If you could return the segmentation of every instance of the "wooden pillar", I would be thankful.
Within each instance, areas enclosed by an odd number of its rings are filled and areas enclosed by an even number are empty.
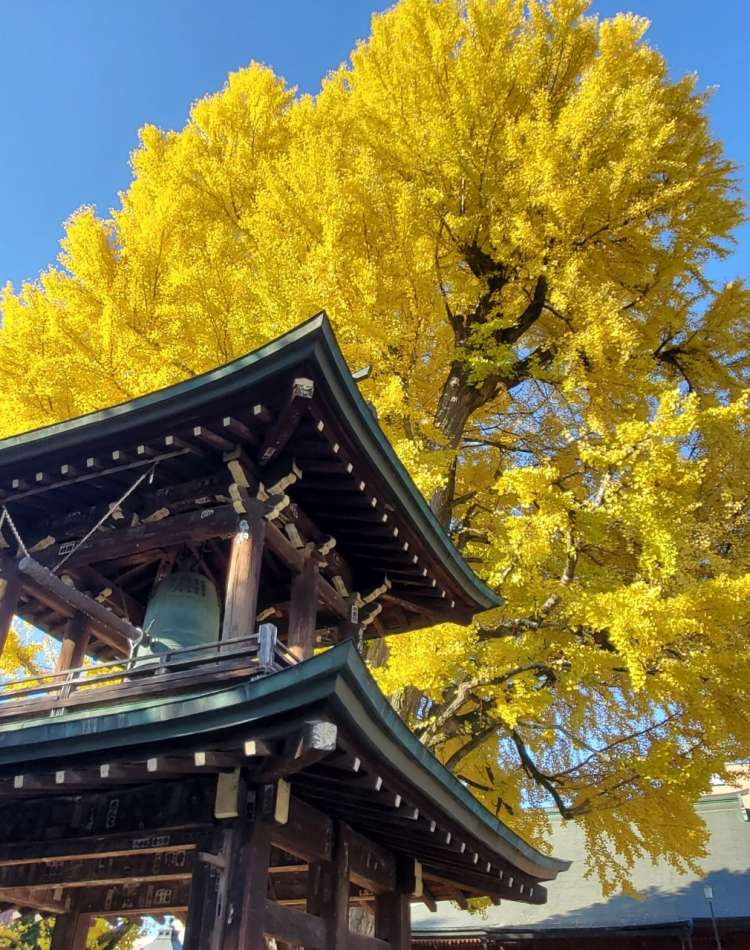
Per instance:
[[[240,522],[238,531],[233,540],[227,579],[225,606],[222,633],[222,640],[246,637],[254,633],[256,621],[257,603],[266,523],[260,512],[254,510],[247,513]]]
[[[264,935],[265,912],[268,884],[272,827],[270,822],[261,820],[246,823],[241,818],[235,831],[229,870],[228,896],[225,932],[223,942],[217,943],[221,950],[267,950]]]
[[[0,655],[2,654],[10,627],[16,610],[20,591],[20,582],[17,561],[8,555],[1,555],[0,560]]]
[[[229,851],[226,843],[230,840],[231,832],[219,832],[213,839],[205,843],[206,851],[200,850],[194,867],[191,884],[183,950],[222,950],[224,929],[226,916],[226,887],[227,883]]]
[[[410,950],[411,944],[410,904],[408,894],[398,892],[392,892],[376,896],[375,906],[375,936],[388,942],[393,950]]]
[[[395,890],[377,895],[375,905],[375,936],[388,942],[393,950],[411,950],[411,930],[410,897],[415,891],[417,866],[415,861],[401,858],[397,863],[396,874],[396,885]]]
[[[315,631],[317,618],[319,565],[314,558],[308,557],[305,562],[303,571],[294,577],[291,590],[289,625],[287,645],[292,653],[300,660],[308,659],[313,656]]]
[[[78,912],[78,901],[74,901],[69,911],[56,917],[50,946],[50,950],[85,950],[88,932],[91,920],[90,915],[83,915]]]
[[[348,828],[340,822],[336,823],[336,836],[332,864],[332,900],[329,939],[328,946],[333,950],[347,950],[349,934],[350,855],[350,840]]]
[[[87,631],[85,618],[81,614],[77,614],[67,623],[56,666],[54,672],[62,672],[72,669],[76,669],[82,666],[89,640],[89,635]]]
[[[332,860],[328,862],[316,862],[310,864],[308,874],[307,911],[320,917],[325,921],[327,929],[326,950],[346,950],[349,940],[350,850],[351,845],[348,827],[337,821]]]

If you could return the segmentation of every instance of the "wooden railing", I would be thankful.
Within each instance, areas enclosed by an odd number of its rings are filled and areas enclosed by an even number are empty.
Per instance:
[[[67,710],[89,705],[113,704],[188,690],[197,686],[215,687],[238,679],[250,679],[271,674],[296,664],[298,659],[278,640],[276,627],[271,624],[261,624],[257,633],[246,637],[213,642],[185,649],[138,656],[125,660],[94,664],[64,671],[28,676],[0,684],[0,721],[30,717],[40,714],[61,715]]]

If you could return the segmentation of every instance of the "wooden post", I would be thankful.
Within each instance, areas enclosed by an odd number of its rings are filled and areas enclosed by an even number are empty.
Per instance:
[[[254,818],[251,822],[247,814],[248,803],[246,786],[243,780],[240,784],[239,804],[240,816],[232,830],[231,854],[229,858],[226,921],[220,921],[219,928],[223,933],[216,945],[223,950],[267,950],[264,935],[265,914],[270,862],[272,825],[271,821],[263,820],[257,800]]]
[[[346,950],[349,940],[349,908],[351,843],[349,829],[341,823],[337,821],[332,860],[328,862],[314,862],[310,864],[308,874],[307,912],[321,917],[326,922],[327,932],[326,950]]]
[[[254,632],[256,619],[257,603],[266,523],[260,512],[253,511],[240,521],[239,528],[233,539],[227,581],[225,605],[222,635],[223,640],[249,636]]]
[[[79,908],[79,903],[76,899],[69,911],[56,917],[50,946],[50,950],[85,950],[91,917],[80,913]]]
[[[80,614],[76,614],[67,624],[56,665],[55,672],[62,672],[72,669],[77,669],[83,665],[86,650],[89,640],[89,635],[86,629],[86,619]]]
[[[2,654],[10,627],[16,610],[20,591],[20,584],[17,560],[7,555],[2,555],[0,559],[0,655]]]
[[[375,936],[388,942],[393,950],[410,950],[411,939],[410,897],[414,892],[417,884],[416,877],[417,866],[415,861],[401,858],[397,863],[396,886],[394,890],[377,896],[375,904]]]
[[[296,575],[292,583],[291,591],[289,625],[287,645],[292,653],[300,660],[312,658],[314,649],[314,637],[317,615],[319,565],[313,557],[307,557],[302,573]]]
[[[332,899],[329,941],[329,947],[333,950],[347,950],[349,934],[350,855],[350,844],[349,829],[340,822],[336,824],[336,837],[332,865]]]
[[[220,850],[218,854],[199,852],[193,871],[185,933],[182,950],[221,950],[221,935],[225,898],[226,860],[227,855]]]
[[[410,905],[409,896],[398,891],[376,896],[375,909],[375,936],[388,942],[393,950],[410,950],[411,944]]]

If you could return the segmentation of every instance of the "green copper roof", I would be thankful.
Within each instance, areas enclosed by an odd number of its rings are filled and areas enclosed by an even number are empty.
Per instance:
[[[515,864],[518,868],[542,880],[552,879],[570,864],[539,853],[499,821],[424,747],[397,715],[375,683],[353,644],[349,641],[285,671],[267,677],[220,689],[204,690],[186,696],[148,700],[114,707],[108,706],[52,718],[46,717],[0,727],[0,768],[11,774],[21,771],[31,755],[36,768],[48,760],[58,768],[69,757],[123,754],[129,747],[167,745],[220,730],[260,728],[274,721],[287,722],[313,707],[325,706],[333,719],[371,753],[374,759],[392,768],[484,846]]]
[[[378,469],[403,512],[434,552],[468,600],[481,610],[499,606],[502,601],[472,571],[454,547],[397,456],[355,383],[325,314],[321,313],[291,331],[247,355],[218,368],[163,389],[115,406],[0,441],[0,473],[29,465],[45,454],[73,451],[96,439],[137,438],[139,431],[160,421],[169,426],[176,417],[198,412],[214,403],[304,364],[317,370],[317,384],[326,388],[339,416],[359,450]]]

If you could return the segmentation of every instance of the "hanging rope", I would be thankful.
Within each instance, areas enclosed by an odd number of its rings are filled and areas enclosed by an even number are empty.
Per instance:
[[[18,531],[7,507],[3,506],[2,518],[0,520],[0,529],[6,519],[24,557],[28,557],[28,551],[20,534]]]
[[[146,472],[142,473],[117,501],[111,504],[106,512],[84,537],[80,539],[72,549],[62,557],[52,569],[52,573],[56,573],[73,554],[96,533],[99,529],[134,491],[146,480],[151,484],[158,464],[158,459]]]

